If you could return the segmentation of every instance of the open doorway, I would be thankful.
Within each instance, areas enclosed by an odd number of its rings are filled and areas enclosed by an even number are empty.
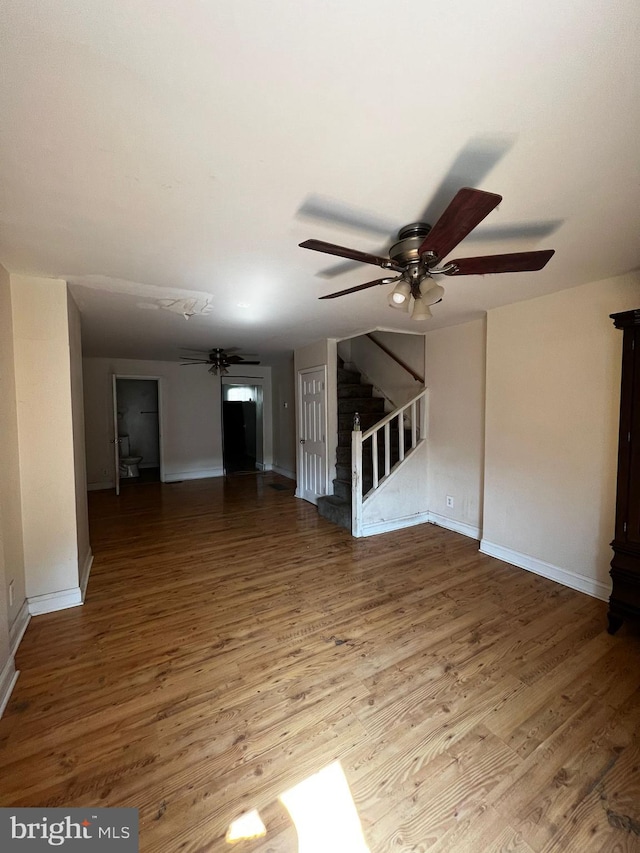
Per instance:
[[[158,482],[162,480],[159,407],[160,401],[159,382],[157,378],[130,377],[116,376],[114,384],[114,397],[115,419],[117,426],[117,480],[122,485]]]
[[[225,474],[253,472],[264,469],[263,454],[263,391],[262,386],[224,379],[222,383],[223,460]]]

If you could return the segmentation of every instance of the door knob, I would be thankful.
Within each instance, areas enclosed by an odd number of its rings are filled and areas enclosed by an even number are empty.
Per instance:
[[[302,438],[300,440],[300,444],[304,444],[306,441],[306,439]]]

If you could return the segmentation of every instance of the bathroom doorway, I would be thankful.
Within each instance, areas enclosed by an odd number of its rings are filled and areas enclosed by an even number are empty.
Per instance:
[[[222,389],[223,464],[226,475],[264,470],[263,433],[263,390],[261,384],[249,384],[245,382],[223,378]]]
[[[160,416],[160,383],[158,377],[139,377],[113,375],[114,425],[114,442],[116,450],[114,455],[116,494],[122,486],[146,483],[163,481],[161,443]]]

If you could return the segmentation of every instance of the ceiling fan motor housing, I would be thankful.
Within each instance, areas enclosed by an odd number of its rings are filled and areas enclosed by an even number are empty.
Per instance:
[[[420,261],[420,256],[418,251],[426,236],[432,228],[428,223],[417,222],[406,226],[401,229],[398,234],[399,240],[391,248],[389,253],[391,260],[401,265],[405,265],[411,262],[416,262]]]

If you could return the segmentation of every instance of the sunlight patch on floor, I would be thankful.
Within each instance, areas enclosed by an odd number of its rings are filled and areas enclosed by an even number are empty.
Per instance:
[[[347,853],[370,853],[363,836],[358,814],[346,777],[338,760],[282,794],[279,798],[290,814],[298,835],[298,853]]]
[[[336,761],[280,795],[279,800],[286,808],[294,824],[298,838],[298,853],[360,853],[371,853],[364,838],[357,810],[346,777],[339,761]],[[231,823],[225,837],[228,843],[264,836],[268,833],[256,809],[242,815]]]
[[[230,824],[226,834],[225,839],[228,843],[233,843],[238,841],[261,837],[265,835],[267,831],[259,815],[258,811],[255,809],[242,815]]]

